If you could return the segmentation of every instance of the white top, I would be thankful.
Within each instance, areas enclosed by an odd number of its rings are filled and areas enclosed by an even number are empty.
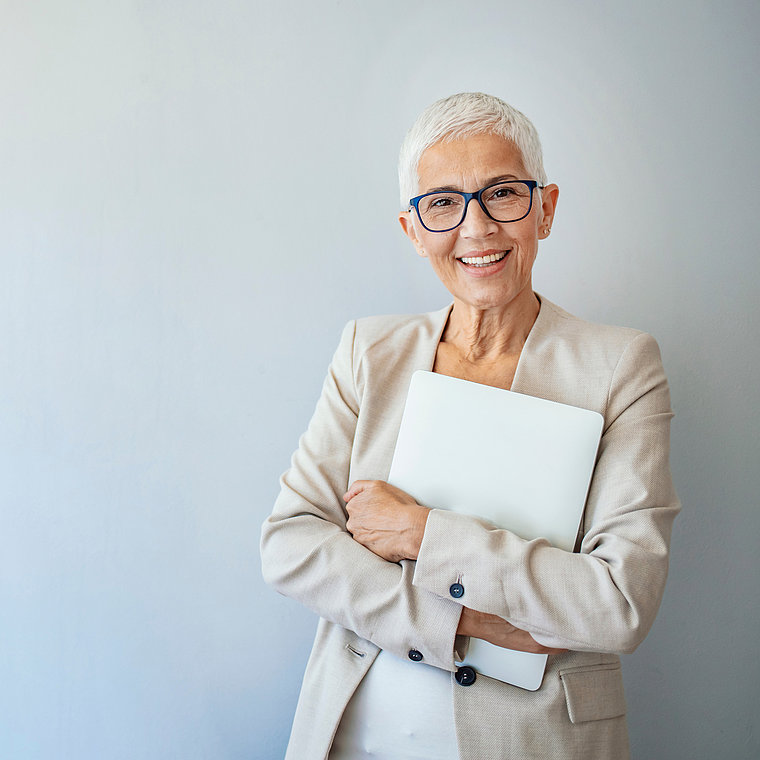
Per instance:
[[[375,661],[353,695],[341,719],[329,756],[329,760],[459,760],[454,721],[452,686],[452,673],[417,662],[401,659],[381,650]]]

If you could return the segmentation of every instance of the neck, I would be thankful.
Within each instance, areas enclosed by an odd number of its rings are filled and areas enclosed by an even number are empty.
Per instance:
[[[452,344],[463,358],[473,363],[495,361],[507,355],[519,354],[539,313],[540,303],[531,288],[527,288],[518,297],[505,306],[481,309],[456,300],[442,338],[443,342]]]

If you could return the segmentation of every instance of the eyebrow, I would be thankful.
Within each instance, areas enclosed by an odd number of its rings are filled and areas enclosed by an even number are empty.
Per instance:
[[[516,175],[510,174],[504,174],[488,179],[482,187],[487,187],[494,184],[505,181],[520,180],[521,178]],[[432,188],[426,191],[423,194],[438,192],[448,192],[452,191],[459,192],[464,192],[459,187],[452,185],[446,185]]]

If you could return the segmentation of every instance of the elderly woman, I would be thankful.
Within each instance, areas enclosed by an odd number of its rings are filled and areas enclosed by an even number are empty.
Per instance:
[[[626,758],[628,746],[619,654],[633,651],[651,627],[665,586],[670,530],[679,507],[669,474],[668,451],[671,413],[668,388],[655,339],[637,330],[592,324],[571,315],[533,291],[531,273],[540,242],[551,233],[559,187],[546,181],[536,129],[523,114],[497,98],[472,92],[442,99],[423,112],[407,135],[400,154],[401,227],[453,296],[453,304],[435,313],[359,319],[345,327],[313,418],[285,475],[275,509],[263,528],[262,555],[265,579],[279,591],[315,610],[321,618],[294,720],[287,758],[482,760],[488,758]],[[604,416],[604,429],[575,552],[561,551],[543,540],[527,541],[486,521],[416,503],[411,496],[386,483],[411,374],[419,368],[597,411]],[[550,654],[541,688],[530,692],[477,673],[457,670],[470,636],[504,647]],[[461,452],[463,468],[478,451]]]

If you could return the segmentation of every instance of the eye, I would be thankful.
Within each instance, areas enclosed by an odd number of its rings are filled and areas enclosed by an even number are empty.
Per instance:
[[[425,197],[420,207],[423,212],[432,214],[437,213],[445,213],[461,207],[462,199],[460,195],[445,193],[437,193]]]
[[[500,200],[508,199],[515,196],[517,194],[514,186],[500,185],[492,189],[489,195],[489,199]]]

